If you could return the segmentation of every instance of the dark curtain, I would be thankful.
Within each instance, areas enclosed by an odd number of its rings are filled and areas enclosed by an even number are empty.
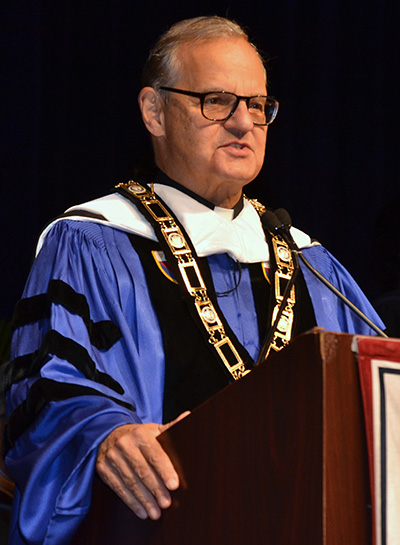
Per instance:
[[[148,50],[161,32],[176,20],[204,14],[228,15],[248,28],[252,38],[268,58],[270,93],[280,99],[281,107],[277,120],[269,130],[266,163],[259,177],[245,192],[274,207],[286,207],[291,213],[294,223],[327,246],[353,274],[370,297],[377,295],[382,288],[374,270],[387,265],[378,261],[372,251],[371,241],[374,221],[380,208],[399,194],[400,147],[399,142],[399,3],[374,0],[301,2],[296,0],[209,2],[154,1],[138,2],[118,0],[104,4],[91,2],[16,0],[3,5],[1,19],[3,48],[2,103],[1,246],[1,297],[0,317],[9,320],[28,273],[37,236],[45,223],[69,206],[104,194],[114,184],[137,175],[137,169],[151,153],[148,139],[138,113],[136,98],[140,85],[140,71]]]

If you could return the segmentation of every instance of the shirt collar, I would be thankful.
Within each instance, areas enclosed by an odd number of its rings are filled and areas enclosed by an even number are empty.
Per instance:
[[[155,179],[156,183],[169,186],[179,190],[194,199],[198,202],[204,205],[222,215],[224,215],[223,210],[222,208],[216,206],[212,203],[206,199],[200,196],[193,191],[175,181],[168,177],[165,173],[158,169]],[[234,219],[239,215],[242,210],[244,205],[244,200],[242,195],[238,202],[233,208],[233,212],[231,220]],[[232,214],[228,213],[224,216],[227,217]]]

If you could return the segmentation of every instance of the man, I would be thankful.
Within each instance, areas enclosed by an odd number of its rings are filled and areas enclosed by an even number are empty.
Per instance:
[[[152,139],[156,164],[160,172],[153,181],[122,185],[115,194],[71,209],[43,233],[28,284],[15,312],[9,415],[6,464],[16,484],[11,543],[67,542],[89,508],[91,482],[95,469],[104,480],[140,518],[157,519],[171,503],[170,491],[180,486],[177,472],[155,438],[164,430],[204,400],[251,369],[257,359],[276,304],[267,269],[289,268],[288,247],[264,232],[254,205],[243,198],[242,188],[257,176],[263,163],[268,126],[276,116],[278,101],[267,96],[266,75],[261,58],[240,27],[220,17],[203,17],[175,24],[160,40],[151,53],[144,72],[144,86],[138,97],[143,119]],[[285,335],[289,338],[315,325],[341,331],[371,332],[306,271],[297,279]],[[378,318],[348,274],[321,246],[313,244],[307,235],[293,229],[296,242],[306,250],[309,260],[379,324]]]

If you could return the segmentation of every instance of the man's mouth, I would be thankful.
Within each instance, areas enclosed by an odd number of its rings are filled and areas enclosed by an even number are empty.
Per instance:
[[[235,149],[241,150],[246,149],[250,149],[250,147],[247,143],[243,142],[244,143],[238,142],[231,142],[224,145],[227,147],[231,147]]]

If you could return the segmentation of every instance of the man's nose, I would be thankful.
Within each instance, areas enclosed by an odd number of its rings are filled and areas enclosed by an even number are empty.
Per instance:
[[[232,115],[226,120],[225,124],[226,128],[234,128],[239,129],[244,132],[251,131],[254,125],[253,119],[248,109],[247,104],[245,99],[240,99],[237,106],[234,111]]]

